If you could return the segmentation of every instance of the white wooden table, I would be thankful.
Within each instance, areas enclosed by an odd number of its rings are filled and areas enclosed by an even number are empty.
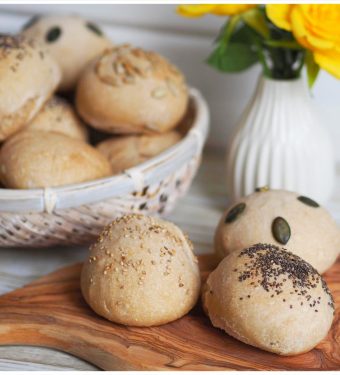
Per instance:
[[[224,155],[211,150],[205,153],[202,165],[196,178],[187,196],[183,198],[168,219],[174,222],[187,232],[194,243],[196,254],[211,252],[214,230],[222,212],[227,205],[227,200],[225,192],[224,169]],[[0,249],[0,294],[6,293],[58,268],[83,260],[87,254],[87,248],[83,247],[71,248],[55,248],[45,249]],[[0,370],[93,370],[97,368],[85,362],[70,355],[46,348],[22,347],[17,346],[5,347],[0,347]],[[338,188],[333,200],[327,206],[340,224],[340,190]],[[337,179],[337,187],[340,187],[340,178]],[[338,175],[340,177],[340,169]]]

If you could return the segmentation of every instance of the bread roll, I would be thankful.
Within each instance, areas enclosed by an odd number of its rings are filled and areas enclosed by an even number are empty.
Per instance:
[[[282,245],[308,262],[321,273],[325,272],[335,261],[339,253],[340,247],[340,231],[335,221],[327,211],[311,199],[292,192],[281,190],[270,190],[266,188],[258,191],[233,203],[222,216],[215,234],[215,250],[220,259],[233,252],[250,246],[255,243],[261,242]]]
[[[24,27],[23,34],[28,36],[37,40],[45,46],[57,61],[62,71],[62,79],[59,86],[59,91],[69,91],[74,89],[82,71],[89,62],[107,48],[111,47],[112,43],[106,38],[98,26],[91,22],[83,19],[77,16],[45,16],[41,17],[35,17]]]
[[[173,224],[159,219],[140,215],[127,215],[115,221],[104,229],[97,241],[90,249],[90,256],[84,264],[81,277],[81,290],[86,301],[96,313],[114,322],[131,326],[151,326],[164,324],[182,317],[195,305],[200,292],[200,276],[197,261],[192,251],[192,245],[179,228]]]
[[[21,129],[35,116],[49,97],[50,97],[60,81],[60,70],[56,63],[44,49],[35,42],[24,37],[0,35],[0,141],[2,141]]]
[[[87,141],[88,136],[87,131],[85,126],[78,117],[70,104],[65,100],[59,97],[53,97],[47,102],[25,129],[26,130],[35,130],[61,133],[72,138],[84,141]]]
[[[326,284],[322,278],[312,266],[297,256],[283,249],[273,245],[258,244],[249,248],[235,251],[222,260],[215,271],[210,274],[204,287],[203,298],[204,309],[208,314],[214,326],[222,329],[230,335],[250,345],[282,355],[295,355],[309,351],[319,343],[327,334],[332,324],[334,312],[333,299]]]
[[[188,92],[183,75],[171,64],[157,53],[145,51],[139,48],[123,45],[108,50],[89,65],[81,76],[77,89],[76,101],[78,112],[92,126],[105,132],[122,134],[133,133],[164,133],[174,128],[184,116],[188,101]]]
[[[164,134],[125,136],[113,137],[104,141],[97,145],[97,149],[110,161],[113,173],[117,174],[127,169],[142,163],[166,150],[178,142],[181,138],[180,134],[176,131],[172,131]]]
[[[99,153],[95,148],[81,141],[73,139],[69,137],[59,133],[29,130],[20,132],[7,141],[0,150],[0,179],[5,187],[17,189],[25,189],[44,188],[83,182],[109,176],[111,173],[110,165],[106,158]]]

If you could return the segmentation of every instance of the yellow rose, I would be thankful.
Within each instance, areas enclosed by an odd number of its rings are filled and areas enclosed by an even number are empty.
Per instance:
[[[289,4],[267,4],[266,7],[266,13],[269,19],[277,26],[285,30],[291,31],[291,24],[290,15],[293,5]]]
[[[198,17],[202,16],[206,14],[211,14],[224,16],[228,16],[237,14],[242,13],[249,9],[258,6],[255,4],[202,4],[200,5],[181,5],[177,7],[177,11],[180,15],[188,17]]]
[[[304,47],[312,51],[314,59],[319,66],[331,74],[340,79],[340,4],[314,4],[278,5],[271,4],[266,6],[267,15],[272,22],[279,27],[292,32],[296,40]]]

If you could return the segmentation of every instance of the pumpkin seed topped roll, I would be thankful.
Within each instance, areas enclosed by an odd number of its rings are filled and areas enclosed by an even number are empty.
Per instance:
[[[178,69],[159,54],[126,45],[122,45],[108,50],[89,65],[82,75],[77,88],[76,101],[78,112],[93,127],[109,133],[162,133],[173,129],[179,122],[186,112],[188,100],[188,92],[183,75]]]
[[[79,79],[80,74],[89,62],[107,48],[111,48],[112,44],[110,40],[106,38],[104,34],[97,25],[78,16],[72,16],[48,15],[50,16],[33,17],[24,27],[23,34],[40,42],[49,51],[61,68],[62,77],[58,90],[64,92],[74,90]]]
[[[340,249],[340,230],[336,222],[328,212],[316,202],[308,197],[284,190],[272,190],[267,187],[257,188],[254,193],[235,202],[226,210],[222,216],[215,233],[215,250],[220,259],[233,252],[248,247],[255,243],[272,243],[285,248],[308,262],[321,273],[325,272],[337,259]]]

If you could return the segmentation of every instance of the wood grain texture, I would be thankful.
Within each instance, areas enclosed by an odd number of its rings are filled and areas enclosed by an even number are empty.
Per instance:
[[[170,324],[158,327],[144,328],[126,327],[108,322],[95,314],[85,303],[81,295],[79,287],[80,264],[61,269],[37,280],[27,286],[0,297],[0,345],[24,344],[50,347],[64,351],[86,360],[101,368],[108,370],[169,370],[173,369],[190,370],[221,370],[232,369],[241,370],[248,369],[269,370],[290,369],[301,370],[324,369],[333,370],[340,369],[340,261],[324,276],[335,298],[337,310],[332,329],[327,338],[309,353],[293,357],[282,357],[251,347],[232,338],[221,331],[212,327],[208,318],[204,316],[199,304],[190,314]],[[211,255],[199,256],[203,279],[216,263]]]

